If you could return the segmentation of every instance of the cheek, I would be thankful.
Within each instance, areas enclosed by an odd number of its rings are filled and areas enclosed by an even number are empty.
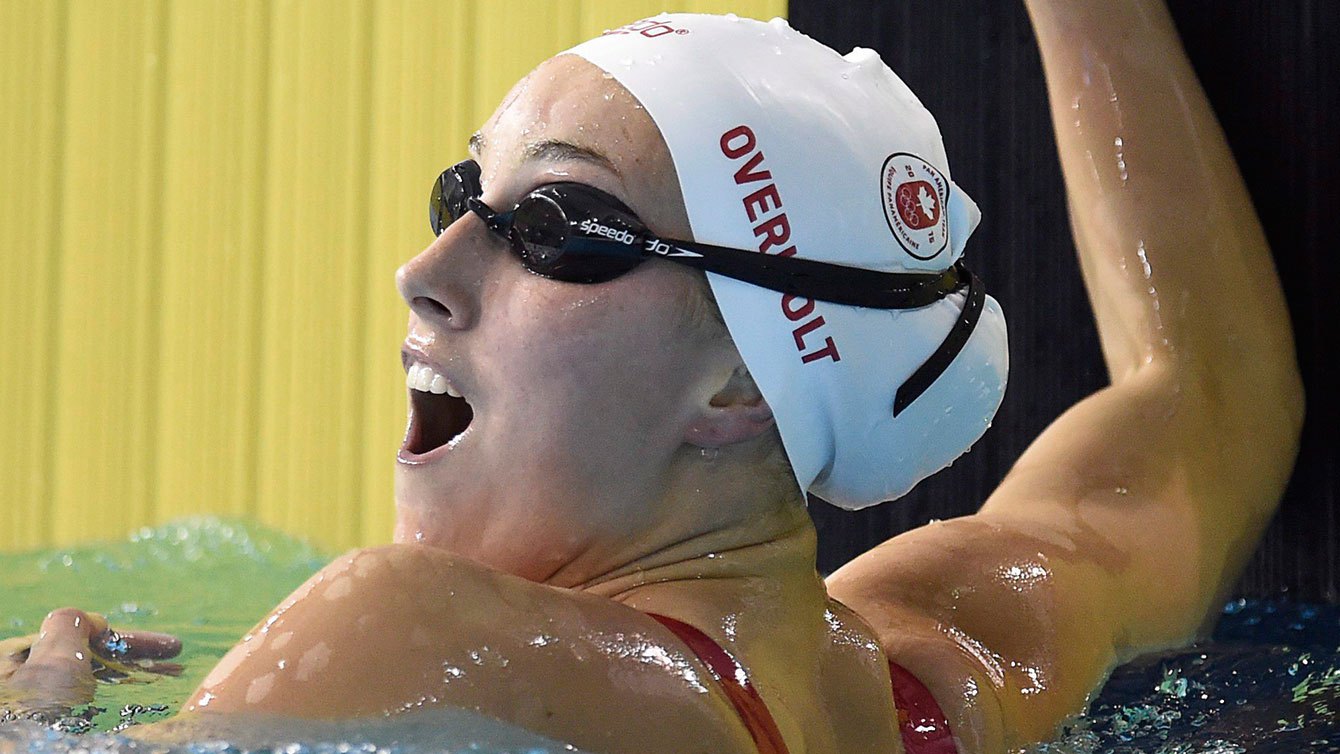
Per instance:
[[[610,296],[605,286],[567,286],[536,278],[515,287],[502,306],[495,308],[492,332],[488,340],[495,366],[501,370],[517,370],[545,383],[553,384],[576,380],[593,366],[590,361],[607,356],[620,336],[617,326],[618,319],[612,316]]]
[[[512,398],[535,406],[542,414],[568,413],[567,421],[597,420],[643,429],[674,408],[673,402],[680,400],[694,358],[693,343],[680,333],[678,289],[667,287],[664,281],[640,280],[635,272],[627,278],[602,285],[584,286],[562,285],[539,278],[515,287],[505,306],[496,311],[498,327],[490,343],[496,369],[509,373],[494,375],[495,383],[512,385]]]

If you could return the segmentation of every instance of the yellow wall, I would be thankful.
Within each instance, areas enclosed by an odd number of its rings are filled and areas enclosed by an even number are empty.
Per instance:
[[[542,59],[604,29],[665,9],[740,13],[765,18],[785,13],[785,1],[505,0],[227,0],[4,0],[0,13],[0,550],[121,536],[137,527],[192,512],[246,515],[336,548],[387,540],[393,516],[391,475],[406,408],[398,351],[406,313],[392,286],[395,266],[430,240],[425,220],[427,188],[440,169],[463,157],[463,142],[515,80]]]

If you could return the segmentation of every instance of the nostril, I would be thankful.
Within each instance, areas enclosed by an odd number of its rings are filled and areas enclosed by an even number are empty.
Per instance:
[[[450,319],[452,315],[450,309],[438,301],[429,297],[417,296],[411,302],[411,307],[424,313]]]

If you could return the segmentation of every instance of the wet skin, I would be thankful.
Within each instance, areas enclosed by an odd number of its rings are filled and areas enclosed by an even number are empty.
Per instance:
[[[397,474],[398,545],[358,552],[324,569],[225,658],[184,708],[205,715],[254,711],[303,717],[374,715],[441,704],[477,710],[594,751],[751,751],[753,743],[716,683],[683,644],[643,612],[663,613],[699,627],[743,660],[793,750],[846,751],[870,744],[895,752],[898,745],[885,661],[874,635],[848,611],[829,602],[815,570],[813,526],[798,500],[777,493],[787,480],[759,484],[759,470],[778,441],[765,403],[743,380],[741,359],[719,324],[693,322],[689,310],[699,281],[686,269],[656,260],[607,285],[572,285],[533,276],[472,216],[453,225],[399,272],[399,287],[411,310],[407,343],[413,358],[434,365],[463,395],[475,412],[468,431],[449,451],[400,463]],[[588,183],[622,198],[653,230],[671,237],[691,236],[668,151],[650,118],[621,86],[581,59],[561,56],[541,66],[509,95],[476,140],[487,204],[506,209],[533,187],[562,179]]]
[[[1250,204],[1161,4],[1144,0],[1028,3],[1043,54],[1078,245],[1113,384],[1070,409],[1036,440],[978,514],[909,531],[853,561],[823,583],[814,572],[814,532],[803,507],[785,494],[784,475],[765,462],[778,440],[729,340],[685,317],[695,279],[669,263],[653,262],[608,285],[571,287],[528,274],[473,217],[457,223],[402,269],[399,285],[411,309],[409,345],[457,385],[476,413],[460,444],[420,465],[402,464],[397,477],[398,544],[354,553],[331,564],[281,605],[218,665],[176,721],[142,734],[187,735],[248,713],[309,717],[375,715],[442,705],[469,707],[596,751],[754,751],[738,718],[689,651],[642,610],[674,616],[706,631],[746,665],[793,752],[898,751],[884,656],[893,657],[924,681],[946,711],[962,752],[1001,752],[1050,735],[1057,721],[1078,710],[1113,665],[1142,651],[1182,643],[1205,627],[1275,507],[1293,460],[1303,406],[1286,314]],[[481,130],[485,200],[501,210],[539,183],[563,179],[589,183],[624,199],[657,233],[682,238],[688,231],[673,169],[656,128],[624,90],[582,61],[557,57],[522,82]],[[56,619],[33,653],[56,659],[87,645],[88,631]],[[593,160],[557,141],[604,155]],[[1117,136],[1126,151],[1108,160]]]

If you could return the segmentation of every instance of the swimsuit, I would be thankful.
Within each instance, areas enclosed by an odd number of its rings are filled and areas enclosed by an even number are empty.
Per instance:
[[[890,660],[889,664],[894,701],[898,716],[905,754],[957,754],[957,749],[944,714],[926,687],[906,669]]]
[[[729,700],[749,732],[761,754],[787,754],[787,747],[771,714],[742,666],[714,640],[696,627],[664,615],[646,613],[681,639],[708,669]],[[890,660],[891,686],[905,754],[957,754],[957,749],[942,711],[925,686],[914,675]]]

